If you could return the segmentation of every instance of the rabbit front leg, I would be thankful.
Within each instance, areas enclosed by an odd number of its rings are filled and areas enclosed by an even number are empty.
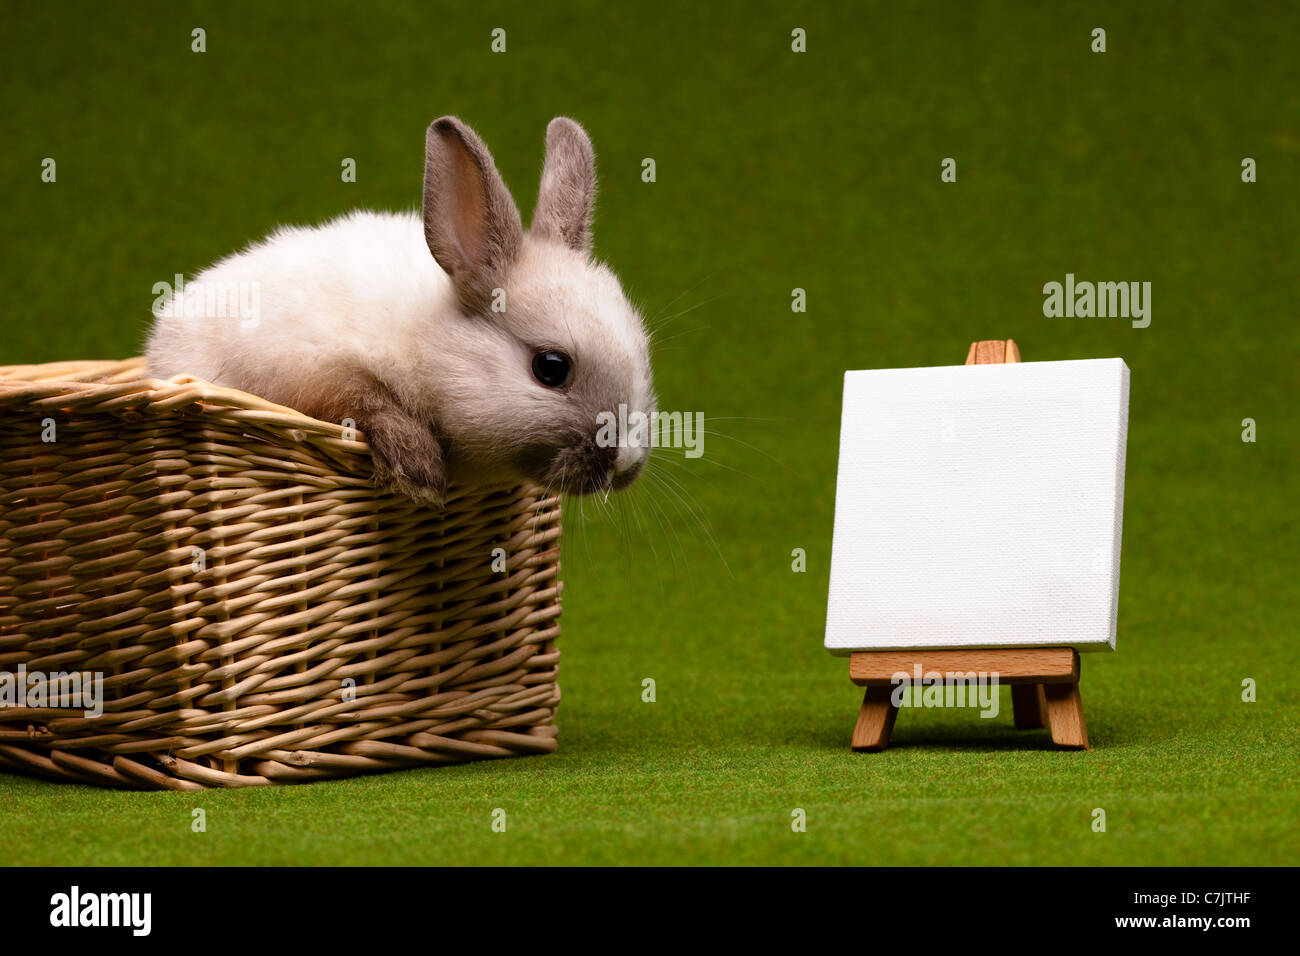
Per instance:
[[[374,460],[374,482],[381,489],[403,495],[421,504],[440,509],[445,502],[447,478],[441,445],[429,423],[421,421],[397,406],[373,412],[366,423],[358,423],[366,435]]]
[[[324,420],[342,423],[350,422],[363,433],[372,453],[375,485],[383,490],[402,495],[424,505],[440,509],[444,505],[447,487],[446,466],[442,447],[432,423],[406,410],[385,384],[369,373],[358,369],[349,369],[316,382],[311,397],[300,400],[299,407],[305,413]]]

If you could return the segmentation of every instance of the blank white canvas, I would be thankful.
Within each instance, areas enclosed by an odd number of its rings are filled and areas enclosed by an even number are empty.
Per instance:
[[[832,652],[931,648],[1072,646],[1082,650],[1115,648],[1130,370],[1121,359],[857,371],[846,372],[825,645]]]

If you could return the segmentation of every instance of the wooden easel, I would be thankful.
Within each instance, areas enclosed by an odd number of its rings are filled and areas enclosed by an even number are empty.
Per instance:
[[[999,682],[1011,685],[1015,727],[1028,730],[1050,724],[1052,741],[1059,746],[1085,749],[1089,747],[1079,688],[1080,660],[1077,651],[1068,647],[857,652],[850,655],[850,677],[853,683],[866,688],[860,713],[851,740],[854,751],[881,751],[887,748],[898,710],[892,703],[895,675],[903,672],[911,676],[918,665],[923,673],[997,673]],[[1020,361],[1020,352],[1014,340],[973,341],[964,364],[989,364]]]

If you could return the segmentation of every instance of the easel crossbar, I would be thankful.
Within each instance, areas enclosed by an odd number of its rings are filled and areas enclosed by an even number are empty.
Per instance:
[[[852,682],[860,686],[894,686],[900,674],[911,678],[919,667],[921,673],[972,673],[997,676],[998,682],[1010,685],[1048,683],[1076,683],[1079,679],[1080,668],[1078,652],[1068,647],[1039,648],[909,651],[887,652],[858,652],[851,654],[849,669]]]

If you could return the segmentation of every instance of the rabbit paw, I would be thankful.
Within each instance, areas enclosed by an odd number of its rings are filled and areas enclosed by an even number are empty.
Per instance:
[[[366,434],[374,460],[374,484],[382,490],[401,495],[425,506],[439,509],[445,504],[447,480],[441,445],[428,424],[403,415],[385,415],[371,422]]]

